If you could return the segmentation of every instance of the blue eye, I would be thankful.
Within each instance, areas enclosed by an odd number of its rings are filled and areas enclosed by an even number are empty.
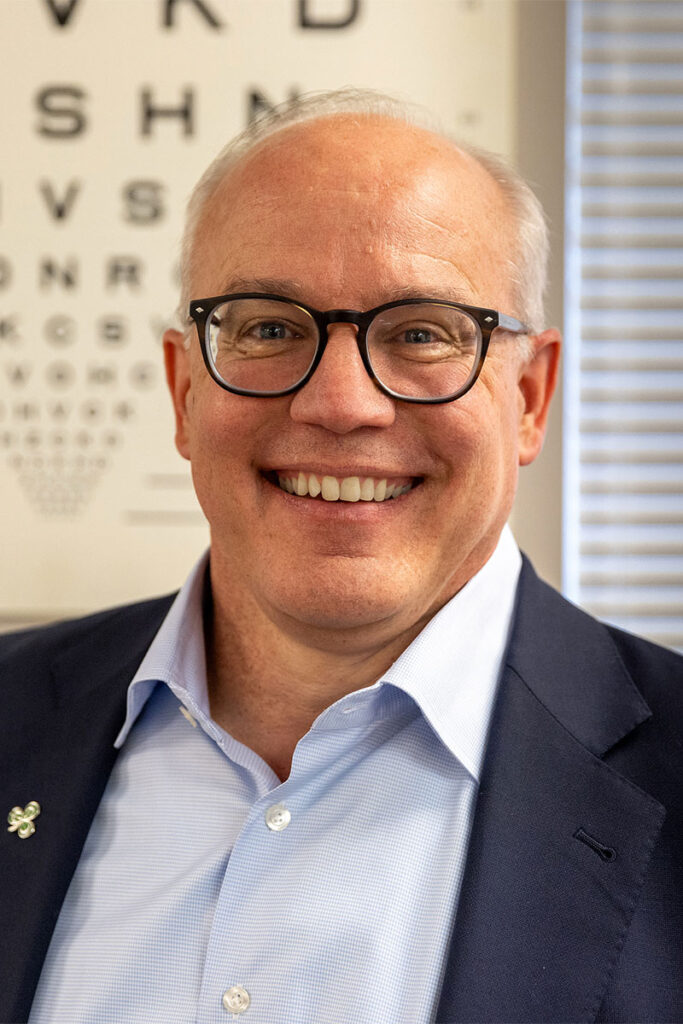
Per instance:
[[[258,334],[260,338],[267,340],[278,340],[287,338],[287,328],[283,324],[275,322],[265,322],[258,325]]]
[[[405,330],[404,337],[405,342],[411,344],[423,344],[432,342],[434,339],[431,331],[424,328],[414,328],[406,331]]]

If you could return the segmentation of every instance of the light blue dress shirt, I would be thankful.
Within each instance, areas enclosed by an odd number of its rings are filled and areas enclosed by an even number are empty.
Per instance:
[[[129,687],[126,719],[116,743],[121,750],[60,913],[30,1016],[30,1024],[309,1024],[427,1024],[435,1019],[466,857],[488,726],[511,621],[521,558],[507,527],[491,560],[432,620],[380,680],[339,700],[322,713],[296,747],[290,776],[283,784],[260,757],[227,734],[211,719],[207,694],[201,595],[208,556],[200,560],[182,589]]]

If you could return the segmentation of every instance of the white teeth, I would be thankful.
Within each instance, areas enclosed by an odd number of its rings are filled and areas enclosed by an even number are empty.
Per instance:
[[[413,485],[388,484],[386,478],[377,480],[368,477],[362,478],[354,476],[339,479],[332,476],[324,476],[320,478],[314,474],[300,472],[291,476],[277,476],[279,487],[291,494],[303,497],[309,495],[314,498],[320,495],[327,502],[343,501],[347,502],[368,501],[382,502],[391,498],[395,498],[410,491]]]
[[[340,495],[340,485],[335,477],[327,476],[323,476],[321,489],[323,499],[327,501],[335,501],[339,499]]]
[[[360,499],[361,489],[359,478],[356,476],[352,477],[343,478],[340,490],[340,497],[342,501],[355,502]]]
[[[364,501],[372,501],[374,498],[374,492],[375,490],[373,478],[365,478],[360,488],[360,499]]]

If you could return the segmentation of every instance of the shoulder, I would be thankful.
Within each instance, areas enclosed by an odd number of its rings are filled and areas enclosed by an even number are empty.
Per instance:
[[[683,680],[683,656],[675,651],[601,621],[565,597],[552,586],[537,576],[529,560],[524,555],[518,590],[517,615],[528,627],[534,622],[539,629],[545,623],[554,625],[561,635],[553,639],[559,640],[563,637],[567,644],[576,650],[576,638],[581,637],[583,647],[591,637],[602,640],[608,637],[627,668],[635,675],[654,669]]]
[[[595,619],[538,578],[526,560],[519,581],[517,608],[507,663],[544,707],[588,749],[624,777],[657,800],[667,811],[667,831],[679,839],[683,834],[683,658],[679,653]]]
[[[139,642],[148,636],[150,642],[171,605],[175,594],[115,607],[85,616],[0,635],[0,681],[12,665],[28,666],[48,663],[69,649],[84,647],[84,654],[89,649],[95,653],[116,644],[130,641]]]
[[[638,687],[659,722],[665,725],[667,733],[672,730],[671,738],[678,749],[682,749],[680,731],[683,720],[683,656],[672,650],[606,624],[606,629],[627,671]]]
[[[658,673],[683,679],[683,655],[669,648],[663,647],[644,638],[609,625],[605,624],[606,629],[628,668],[638,673],[655,666]]]
[[[537,689],[556,693],[564,686],[579,692],[583,702],[591,701],[597,689],[633,684],[654,713],[669,714],[679,724],[683,719],[683,658],[679,653],[601,621],[568,600],[537,576],[525,557],[519,582],[515,617],[508,657],[525,677],[542,677]]]

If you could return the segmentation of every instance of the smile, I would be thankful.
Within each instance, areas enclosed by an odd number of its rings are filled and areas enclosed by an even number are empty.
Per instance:
[[[332,502],[355,502],[360,501],[380,503],[407,493],[419,482],[418,478],[379,478],[355,476],[339,477],[300,472],[296,473],[288,472],[279,472],[275,474],[278,486],[289,494]]]

